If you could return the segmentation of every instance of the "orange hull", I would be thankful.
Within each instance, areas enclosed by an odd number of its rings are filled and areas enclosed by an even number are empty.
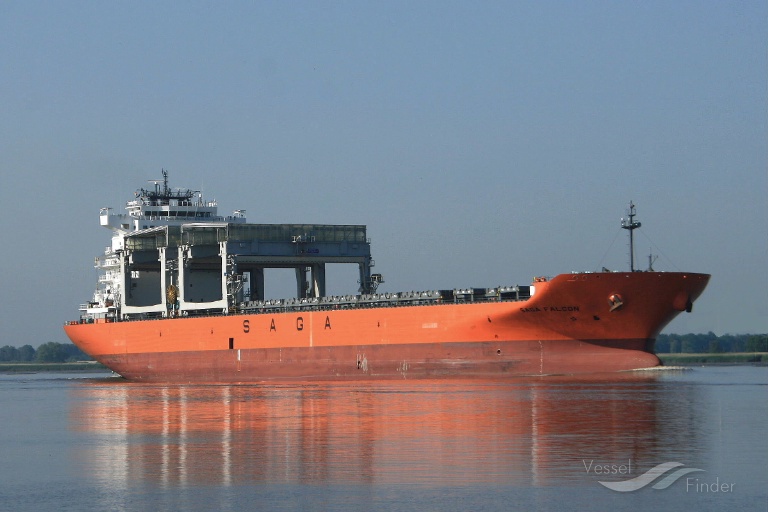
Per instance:
[[[535,282],[535,293],[529,300],[466,304],[445,304],[329,310],[309,310],[277,313],[243,314],[102,323],[72,323],[65,326],[66,333],[79,348],[129,380],[174,381],[240,382],[287,379],[298,380],[413,378],[452,376],[534,375],[628,370],[659,365],[652,346],[657,334],[676,314],[688,310],[707,285],[709,274],[636,272],[618,273],[562,274],[547,282]]]

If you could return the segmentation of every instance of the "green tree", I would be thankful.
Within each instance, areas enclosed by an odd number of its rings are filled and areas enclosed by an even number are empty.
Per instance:
[[[734,336],[733,342],[730,347],[730,352],[744,352],[746,349],[746,344],[748,337],[744,335]]]
[[[670,353],[670,336],[663,334],[659,334],[656,339],[654,351],[656,353]]]
[[[71,362],[87,360],[92,360],[92,358],[83,352],[75,345],[71,343],[62,344],[62,348],[66,355],[65,362]]]
[[[655,353],[701,353],[754,352],[768,352],[768,334],[751,335],[747,334],[725,334],[719,337],[711,331],[705,334],[696,334],[690,333],[682,335],[674,334],[659,334],[656,340]]]
[[[751,352],[768,352],[768,334],[761,335],[753,335],[748,338],[746,345],[746,351]]]
[[[743,352],[743,344],[740,343],[739,337],[729,334],[722,335],[718,339],[719,347],[722,352]],[[741,349],[739,348],[741,345]]]
[[[12,346],[5,346],[0,349],[0,361],[6,362],[17,361],[19,360],[19,352],[17,348]]]
[[[39,346],[36,353],[36,360],[42,362],[64,362],[67,356],[66,351],[60,343],[53,342],[49,342]]]
[[[25,345],[20,347],[18,353],[19,351],[19,361],[25,362],[29,362],[35,360],[36,354],[36,350],[30,345]]]

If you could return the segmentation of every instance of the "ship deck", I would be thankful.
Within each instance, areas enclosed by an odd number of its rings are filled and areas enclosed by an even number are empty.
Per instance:
[[[327,311],[433,305],[506,302],[518,302],[527,301],[531,296],[531,286],[502,286],[494,288],[471,288],[447,290],[416,291],[374,294],[338,295],[322,297],[294,298],[244,302],[232,307],[225,313],[220,308],[202,309],[166,313],[152,312],[130,315],[124,315],[120,318],[112,312],[106,315],[106,322],[158,319],[178,317],[221,316],[227,314],[269,314],[314,311]],[[80,308],[85,312],[79,323],[92,323],[95,310],[84,305]],[[104,308],[98,308],[100,314],[105,312]]]

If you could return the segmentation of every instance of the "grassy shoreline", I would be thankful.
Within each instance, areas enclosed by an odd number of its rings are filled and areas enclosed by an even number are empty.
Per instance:
[[[105,366],[95,361],[78,361],[80,362],[62,363],[19,362],[0,363],[0,373],[25,373],[48,372],[102,372],[109,371]]]
[[[768,364],[768,353],[764,352],[746,352],[744,353],[675,353],[657,354],[663,364],[669,366],[691,364]]]

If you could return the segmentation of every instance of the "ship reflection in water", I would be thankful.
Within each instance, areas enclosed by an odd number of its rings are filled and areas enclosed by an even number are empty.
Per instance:
[[[635,475],[664,461],[681,459],[696,466],[696,412],[693,408],[695,388],[667,381],[659,374],[627,373],[586,378],[556,377],[496,382],[474,381],[355,383],[308,385],[271,385],[173,386],[136,384],[112,379],[91,381],[75,388],[76,398],[70,421],[73,430],[87,432],[91,443],[79,452],[79,462],[91,477],[113,488],[141,486],[230,486],[258,483],[325,484],[392,484],[455,485],[500,484],[518,486],[595,484],[595,476],[585,473],[585,463],[622,464],[631,461]]]

